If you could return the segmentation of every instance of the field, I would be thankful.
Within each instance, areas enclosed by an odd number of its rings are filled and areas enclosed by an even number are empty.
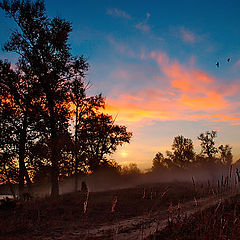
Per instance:
[[[217,239],[221,240],[230,239],[232,240],[239,239],[240,229],[240,195],[236,195],[230,198],[229,198],[224,201],[220,201],[215,205],[196,212],[190,216],[186,216],[182,214],[177,215],[172,221],[168,221],[167,226],[163,229],[161,231],[157,231],[149,237],[147,238],[148,240],[169,239],[184,239],[188,240],[195,239]]]
[[[54,200],[47,197],[43,198],[37,198],[24,202],[18,202],[15,208],[6,209],[0,210],[0,239],[60,239],[65,240],[80,239],[229,239],[223,238],[224,235],[229,236],[229,228],[234,229],[235,235],[231,235],[231,239],[237,234],[239,219],[239,198],[236,196],[223,203],[224,199],[236,194],[237,189],[215,186],[211,186],[209,182],[196,184],[192,182],[157,183],[155,184],[141,185],[131,188],[101,192],[77,193],[73,193],[61,195],[59,199]],[[213,229],[222,229],[222,232],[217,231]],[[223,237],[221,238],[215,238],[215,235]]]

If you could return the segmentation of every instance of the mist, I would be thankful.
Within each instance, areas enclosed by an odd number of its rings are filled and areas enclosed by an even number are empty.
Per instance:
[[[163,183],[186,182],[193,182],[193,181],[197,184],[211,184],[212,186],[216,186],[222,182],[229,181],[229,184],[234,184],[238,183],[238,175],[237,173],[238,169],[235,165],[227,167],[217,166],[210,166],[203,168],[197,168],[185,170],[180,169],[176,170],[161,170],[154,172],[150,171],[145,173],[141,173],[133,175],[126,175],[113,172],[105,170],[100,170],[95,173],[83,176],[78,176],[78,191],[81,191],[81,183],[84,182],[86,183],[89,192],[96,192],[129,188],[133,188],[140,185],[144,185],[158,183]],[[33,183],[33,195],[37,197],[42,197],[49,196],[51,192],[51,182],[46,182],[42,183]],[[66,177],[59,181],[59,190],[60,194],[70,193],[75,191],[75,177]],[[9,194],[10,192],[6,186],[1,188],[1,194]]]

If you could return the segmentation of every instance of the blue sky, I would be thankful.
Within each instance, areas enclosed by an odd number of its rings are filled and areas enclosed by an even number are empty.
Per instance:
[[[173,137],[180,135],[190,138],[194,141],[197,153],[200,151],[197,136],[202,132],[209,130],[218,130],[217,144],[231,144],[236,161],[240,156],[239,130],[240,118],[239,93],[240,73],[240,23],[239,19],[240,1],[152,1],[126,1],[100,0],[78,1],[74,0],[64,1],[49,1],[45,1],[49,16],[59,16],[72,22],[73,28],[70,39],[73,55],[86,55],[91,67],[87,77],[92,82],[91,94],[102,92],[107,101],[107,111],[115,116],[118,114],[118,123],[126,125],[133,133],[133,138],[131,144],[123,146],[112,158],[123,164],[135,161],[142,169],[151,167],[153,157],[159,151],[170,150]],[[0,44],[5,43],[14,26],[9,19],[5,18],[4,13],[0,11]],[[14,56],[1,52],[1,58],[8,58],[14,61]],[[220,67],[216,68],[216,62],[220,62]],[[232,58],[228,64],[227,58]]]

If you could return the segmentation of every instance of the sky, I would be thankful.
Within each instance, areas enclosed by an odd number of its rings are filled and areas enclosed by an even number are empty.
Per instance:
[[[70,40],[72,54],[78,56],[83,55],[87,58],[91,68],[86,76],[92,86],[88,94],[102,93],[106,98],[106,111],[117,118],[116,123],[126,125],[128,130],[134,132],[130,144],[125,144],[111,157],[121,165],[136,163],[142,169],[152,168],[152,160],[157,152],[165,153],[166,149],[170,151],[174,136],[182,135],[193,140],[195,151],[200,152],[200,142],[196,139],[202,132],[216,130],[218,135],[215,145],[228,144],[232,147],[234,160],[240,159],[240,97],[239,93],[240,81],[240,20],[239,16],[240,4],[238,0],[225,1],[185,0],[171,0],[167,1],[151,0],[146,1],[132,0],[90,0],[86,1],[78,0],[45,0],[47,14],[51,17],[57,16],[70,21],[73,27]],[[1,48],[7,40],[11,32],[15,28],[13,23],[0,11],[0,42]],[[13,62],[17,56],[0,51],[1,59],[8,59]],[[220,66],[215,66],[218,61]]]

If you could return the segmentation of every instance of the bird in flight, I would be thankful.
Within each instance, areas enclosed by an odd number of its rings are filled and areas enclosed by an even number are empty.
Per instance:
[[[231,59],[229,58],[228,57],[227,62],[230,62]]]
[[[216,65],[218,68],[220,66],[219,62],[217,62]]]

